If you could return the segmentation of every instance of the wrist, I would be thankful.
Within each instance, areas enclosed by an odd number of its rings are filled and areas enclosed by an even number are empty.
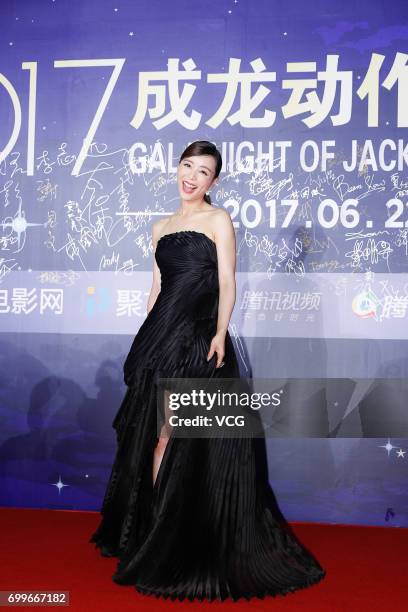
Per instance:
[[[227,329],[225,328],[217,328],[216,335],[221,335],[225,336],[227,332]]]

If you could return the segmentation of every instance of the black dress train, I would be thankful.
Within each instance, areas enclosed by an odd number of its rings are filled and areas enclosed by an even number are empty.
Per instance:
[[[112,424],[117,434],[117,451],[101,509],[102,520],[89,541],[94,542],[103,556],[115,556],[119,558],[113,581],[122,585],[132,585],[140,592],[173,599],[225,600],[283,594],[317,583],[326,575],[326,571],[298,540],[279,510],[269,484],[264,440],[253,438],[191,438],[169,437],[154,486],[152,482],[153,453],[158,440],[156,415],[157,379],[176,377],[240,377],[239,369],[230,334],[226,333],[224,367],[215,369],[216,354],[207,362],[207,355],[211,339],[216,333],[218,306],[218,274],[216,245],[206,234],[191,229],[164,235],[158,242],[155,255],[161,274],[161,290],[153,307],[136,335],[124,365],[124,379],[128,389]]]

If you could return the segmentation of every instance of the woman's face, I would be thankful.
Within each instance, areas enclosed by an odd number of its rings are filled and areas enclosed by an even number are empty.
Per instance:
[[[206,193],[215,181],[215,177],[216,161],[214,157],[210,155],[201,155],[197,156],[193,156],[182,159],[178,166],[177,173],[177,179],[179,191],[182,199],[189,201],[201,201]]]

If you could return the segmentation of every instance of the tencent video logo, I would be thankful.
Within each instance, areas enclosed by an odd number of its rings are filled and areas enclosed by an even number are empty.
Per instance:
[[[377,318],[377,309],[381,306],[381,302],[370,288],[363,291],[355,296],[352,302],[352,310],[357,317],[363,318],[367,318],[372,317]]]

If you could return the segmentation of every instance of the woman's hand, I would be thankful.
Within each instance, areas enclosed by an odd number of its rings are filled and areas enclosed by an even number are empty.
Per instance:
[[[217,356],[216,368],[222,367],[224,364],[223,360],[225,353],[225,333],[219,331],[212,339],[207,357],[208,362],[216,352]]]

